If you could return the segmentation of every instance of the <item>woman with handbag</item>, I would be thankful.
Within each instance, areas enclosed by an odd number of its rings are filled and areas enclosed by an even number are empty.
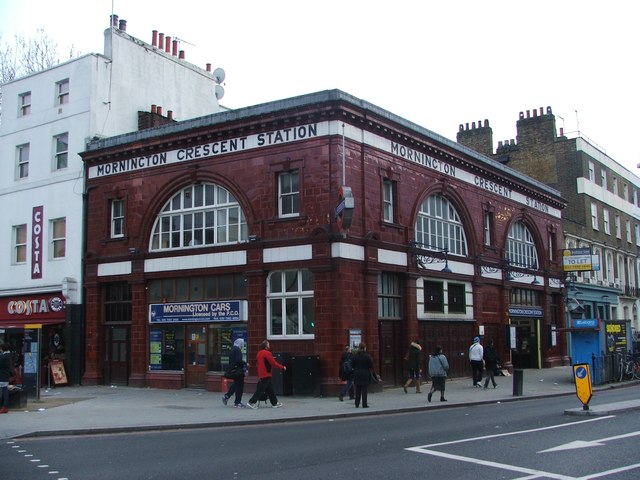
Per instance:
[[[436,390],[440,390],[440,401],[443,402],[447,401],[444,396],[446,378],[449,366],[446,356],[442,353],[443,351],[441,346],[437,346],[434,354],[429,357],[429,374],[432,379],[432,386],[428,395],[428,402],[431,402],[432,396]]]
[[[233,381],[226,394],[222,398],[223,405],[227,405],[228,401],[235,392],[235,397],[234,406],[237,408],[247,408],[247,405],[242,403],[242,399],[244,386],[244,378],[248,364],[243,359],[242,349],[244,346],[244,339],[239,338],[234,341],[232,349],[229,356],[229,369],[225,375],[225,376],[230,375]]]
[[[371,357],[366,351],[366,344],[362,341],[358,347],[357,351],[353,357],[354,378],[355,390],[355,407],[358,408],[362,399],[362,408],[370,408],[367,401],[368,397],[368,386],[371,381],[371,374],[373,370],[373,361]]]

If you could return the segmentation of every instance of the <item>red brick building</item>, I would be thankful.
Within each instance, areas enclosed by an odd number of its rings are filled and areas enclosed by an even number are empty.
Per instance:
[[[452,376],[469,376],[467,350],[475,334],[495,341],[504,363],[526,368],[558,365],[566,361],[565,342],[555,329],[562,326],[563,303],[557,249],[561,248],[560,216],[565,203],[557,191],[480,154],[344,92],[332,90],[250,107],[92,142],[83,155],[87,174],[86,273],[87,314],[85,383],[109,383],[176,388],[198,385],[217,390],[230,346],[236,337],[246,337],[250,362],[263,338],[269,338],[273,352],[292,355],[294,394],[297,376],[310,376],[324,394],[337,392],[338,360],[346,344],[365,341],[385,384],[399,384],[407,373],[403,358],[411,340],[420,339],[428,353],[440,343],[450,360]]]

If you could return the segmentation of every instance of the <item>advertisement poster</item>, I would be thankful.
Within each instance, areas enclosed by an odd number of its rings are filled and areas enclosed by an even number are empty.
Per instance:
[[[51,374],[55,385],[68,384],[66,373],[64,366],[63,361],[59,360],[53,360],[50,362]]]

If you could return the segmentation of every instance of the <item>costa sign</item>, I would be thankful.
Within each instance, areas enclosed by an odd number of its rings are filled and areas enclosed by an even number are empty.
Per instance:
[[[6,310],[9,315],[27,316],[41,314],[57,313],[62,311],[65,306],[64,300],[58,296],[47,298],[24,299],[12,300],[8,300]]]

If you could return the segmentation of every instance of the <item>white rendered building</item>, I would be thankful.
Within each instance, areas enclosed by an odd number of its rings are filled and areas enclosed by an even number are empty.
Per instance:
[[[174,118],[182,120],[222,111],[215,93],[219,80],[210,71],[210,66],[203,70],[184,60],[184,52],[178,52],[176,42],[154,30],[152,43],[148,44],[126,33],[126,22],[114,16],[110,26],[104,33],[104,54],[87,54],[24,78],[17,79],[2,86],[3,98],[0,132],[0,209],[0,341],[10,343],[17,351],[30,352],[37,345],[40,359],[38,375],[44,379],[44,359],[51,355],[63,360],[72,384],[81,376],[84,335],[82,314],[83,230],[83,217],[86,211],[83,163],[78,153],[83,151],[88,140],[97,137],[107,137],[169,122]],[[25,325],[41,335],[41,341],[24,339]],[[116,222],[112,227],[117,229],[118,212],[114,212]],[[147,119],[144,127],[138,117]],[[168,116],[161,116],[164,107]]]

